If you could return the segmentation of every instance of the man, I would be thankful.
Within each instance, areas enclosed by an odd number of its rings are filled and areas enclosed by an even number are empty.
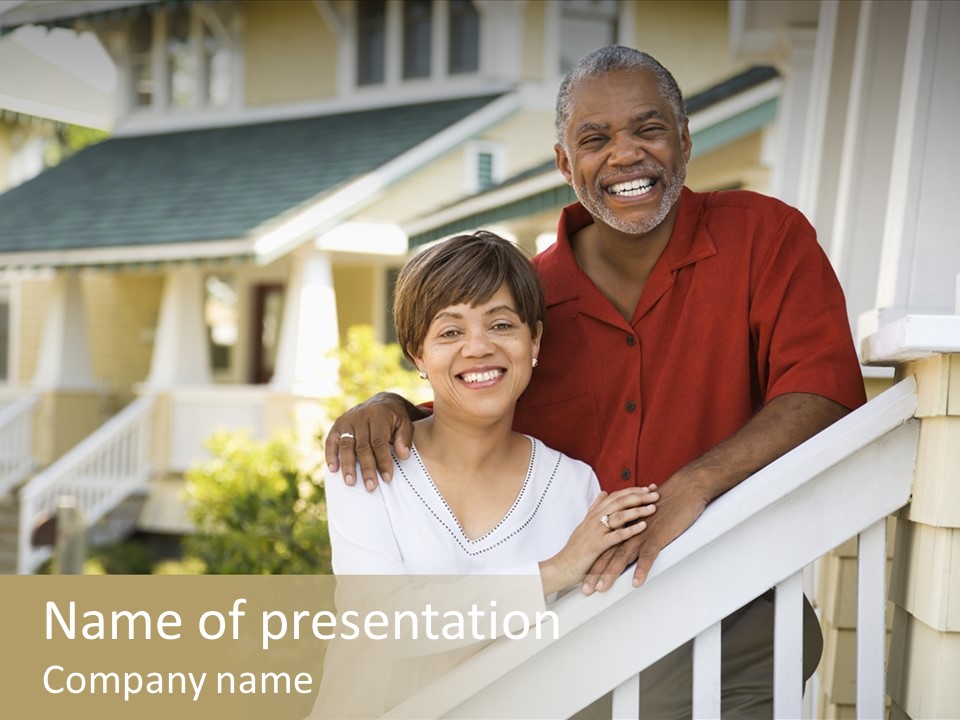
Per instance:
[[[692,146],[681,94],[671,74],[649,55],[623,47],[606,47],[584,58],[563,81],[557,98],[557,166],[580,199],[561,215],[557,244],[533,260],[546,294],[547,316],[538,369],[517,408],[515,428],[593,466],[605,490],[656,482],[661,497],[647,530],[599,559],[583,585],[583,593],[606,589],[635,560],[634,585],[643,583],[659,551],[692,525],[710,501],[864,402],[863,384],[850,334],[841,290],[810,226],[799,212],[771,198],[744,192],[696,194],[683,187]],[[365,482],[390,478],[389,438],[394,435],[396,453],[406,455],[412,438],[407,415],[416,412],[394,396],[380,395],[338,420],[327,439],[327,463],[352,468],[357,456]],[[745,637],[762,637],[762,661],[746,668],[724,665],[724,715],[770,716],[772,692],[738,694],[733,686],[756,686],[755,677],[772,678],[772,603],[761,598],[724,621],[724,648]],[[688,677],[689,652],[684,649],[646,673],[643,687],[672,688],[672,679]],[[678,711],[670,688],[666,703],[647,706],[652,716],[689,714],[689,700]],[[820,650],[816,647],[804,671],[811,674]],[[741,647],[740,660],[754,654]]]

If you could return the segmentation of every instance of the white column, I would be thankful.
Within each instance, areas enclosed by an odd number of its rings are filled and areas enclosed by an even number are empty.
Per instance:
[[[160,313],[156,332],[150,374],[145,384],[152,389],[165,389],[187,385],[203,385],[211,383],[209,345],[203,310],[204,292],[204,274],[198,267],[183,266],[170,270],[165,280]]]
[[[853,321],[874,302],[879,264],[879,239],[883,233],[883,218],[888,198],[890,172],[893,160],[892,140],[896,131],[897,113],[901,95],[901,79],[910,9],[908,0],[865,0],[861,4],[855,46],[848,107],[840,151],[839,174],[835,193],[836,210],[827,251],[845,291],[849,315]]]
[[[814,49],[817,31],[804,29],[784,29],[780,51],[781,61],[777,64],[785,80],[778,110],[777,127],[777,148],[770,189],[771,194],[792,205],[797,205],[800,192],[800,173],[805,151],[806,121],[811,95]]]
[[[802,160],[798,207],[817,229],[820,242],[825,247],[829,247],[835,210],[840,158],[843,146],[843,134],[837,130],[844,127],[848,108],[855,42],[850,42],[856,35],[860,1],[822,0],[820,7],[812,73],[811,97],[804,145],[807,150]]]
[[[960,3],[917,0],[911,6],[902,84],[903,88],[893,145],[893,157],[876,298],[876,308],[866,319],[863,330],[886,323],[906,313],[949,313],[954,294],[954,280],[960,267],[960,240],[957,236],[955,178],[956,169],[960,164],[960,142],[957,137],[957,119],[960,115],[960,85],[956,78],[960,62]]]
[[[290,278],[286,293],[276,365],[271,385],[274,390],[305,395],[325,396],[336,391],[338,363],[332,354],[339,345],[337,313],[330,255],[307,247],[297,252],[292,260]]]
[[[94,390],[96,386],[91,369],[89,346],[83,299],[78,275],[74,272],[59,272],[53,282],[53,292],[44,330],[38,366],[32,384],[36,390]]]

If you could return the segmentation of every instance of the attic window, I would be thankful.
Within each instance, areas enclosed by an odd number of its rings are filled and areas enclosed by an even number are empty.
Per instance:
[[[167,8],[145,8],[130,20],[128,55],[130,94],[131,108],[180,109],[227,106],[234,98],[235,44],[229,32],[229,8],[198,3],[191,5],[178,5]]]
[[[567,0],[561,4],[560,56],[560,73],[565,74],[571,70],[579,59],[596,49],[616,42],[617,34],[618,0]]]
[[[489,142],[477,142],[469,145],[466,150],[466,192],[471,193],[481,192],[493,187],[504,180],[504,155],[503,148],[499,143]]]
[[[355,4],[356,55],[355,80],[357,87],[374,86],[396,87],[407,81],[443,80],[447,76],[478,72],[479,67],[479,50],[480,18],[472,0],[398,0],[394,3],[383,0],[365,0]]]

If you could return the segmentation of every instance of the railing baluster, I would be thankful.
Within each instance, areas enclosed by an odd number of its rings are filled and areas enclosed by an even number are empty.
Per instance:
[[[612,695],[612,720],[639,720],[639,699],[640,685],[639,674],[634,674],[614,689]]]
[[[695,637],[693,651],[693,718],[719,718],[721,706],[721,623],[718,622]]]
[[[886,520],[882,519],[859,534],[858,542],[858,590],[857,637],[857,718],[883,717],[885,712],[884,689],[884,663],[886,632],[885,612],[887,600],[885,582],[886,556]]]
[[[802,676],[803,640],[802,624],[803,612],[803,575],[802,571],[787,578],[777,586],[774,628],[774,718],[801,718],[803,680]]]

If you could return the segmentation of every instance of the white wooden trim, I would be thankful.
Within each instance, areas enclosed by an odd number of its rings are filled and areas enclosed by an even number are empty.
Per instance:
[[[695,637],[693,648],[693,679],[692,712],[693,718],[711,719],[720,717],[721,703],[721,622],[718,621]]]
[[[803,573],[801,570],[777,585],[774,626],[774,718],[796,718],[801,717],[803,679],[802,675],[803,643]]]
[[[857,717],[865,719],[884,717],[885,707],[884,661],[886,642],[886,628],[885,615],[887,606],[885,575],[887,555],[886,550],[886,520],[882,519],[860,533],[858,540],[858,594],[857,623]]]
[[[925,358],[937,353],[960,353],[960,315],[909,315],[885,326],[864,339],[861,346],[861,357],[864,364],[881,365],[890,365]]]
[[[637,590],[622,580],[605,593],[586,597],[571,592],[551,608],[558,614],[561,636],[556,640],[499,640],[388,713],[387,717],[490,717],[503,714],[504,703],[509,702],[511,715],[536,717],[570,715],[815,559],[908,502],[913,477],[919,425],[912,417],[916,407],[916,382],[908,378],[775,462],[712,503],[697,523],[660,553],[645,584]],[[591,673],[577,673],[577,683],[556,683],[557,673],[574,672],[583,657],[591,657]],[[731,558],[747,558],[736,566],[737,582],[730,582]],[[638,618],[656,618],[656,622],[638,622]],[[774,533],[779,542],[768,542]]]
[[[0,254],[0,264],[4,267],[61,266],[80,265],[103,265],[131,263],[144,263],[228,257],[250,255],[254,252],[251,240],[220,240],[192,243],[174,243],[158,245],[129,246],[113,248],[94,248],[37,252],[7,253]]]
[[[614,689],[612,696],[612,720],[639,720],[639,704],[640,682],[639,674],[634,674]]]

